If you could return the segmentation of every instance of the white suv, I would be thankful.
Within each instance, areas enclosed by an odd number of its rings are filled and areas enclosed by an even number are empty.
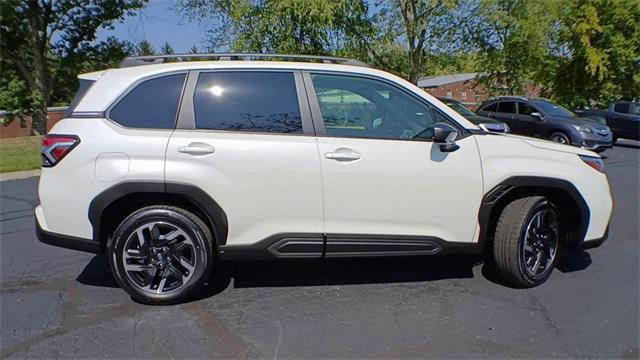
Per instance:
[[[216,262],[228,259],[304,258],[491,253],[498,272],[516,287],[532,287],[548,279],[561,250],[599,246],[606,238],[613,203],[600,156],[590,151],[537,139],[484,132],[435,98],[399,77],[342,59],[328,58],[321,62],[241,61],[244,57],[228,56],[228,60],[158,63],[125,67],[80,75],[80,88],[65,119],[57,123],[42,143],[43,166],[39,189],[40,205],[35,209],[38,237],[44,243],[96,253],[108,252],[113,274],[121,286],[135,299],[150,303],[173,303],[185,300],[208,279]],[[140,57],[127,62],[149,61]]]

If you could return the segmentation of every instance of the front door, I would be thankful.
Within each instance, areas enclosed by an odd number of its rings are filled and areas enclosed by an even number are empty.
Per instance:
[[[428,253],[430,248],[422,241],[473,242],[482,194],[482,176],[477,145],[473,136],[467,135],[457,141],[461,148],[451,153],[441,152],[439,146],[431,142],[433,125],[437,122],[453,122],[434,108],[424,99],[388,81],[375,78],[318,73],[305,76],[318,138],[323,184],[324,216],[324,230],[327,235],[326,256],[340,256],[371,253],[391,253],[397,251]]]

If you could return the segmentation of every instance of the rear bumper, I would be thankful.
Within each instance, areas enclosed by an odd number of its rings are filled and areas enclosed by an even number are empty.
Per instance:
[[[89,239],[80,238],[61,234],[54,233],[43,230],[36,217],[36,235],[39,241],[46,244],[59,247],[97,254],[102,252],[102,248],[99,242]]]

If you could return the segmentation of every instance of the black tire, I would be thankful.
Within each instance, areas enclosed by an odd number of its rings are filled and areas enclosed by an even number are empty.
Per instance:
[[[547,280],[555,265],[560,247],[559,216],[557,208],[543,196],[532,196],[514,200],[503,209],[496,227],[493,248],[493,254],[497,272],[505,280],[515,287],[528,288],[538,286]],[[539,213],[543,221],[548,221],[549,230],[538,231],[536,225]],[[543,265],[544,259],[544,267],[541,272],[539,266]],[[535,256],[540,253],[540,258]],[[534,264],[530,263],[533,258]],[[538,267],[533,270],[537,263]]]
[[[554,132],[549,136],[549,140],[550,140],[554,142],[559,143],[570,145],[571,141],[569,137],[565,134],[561,132]]]
[[[188,300],[204,283],[209,277],[213,263],[214,240],[211,231],[199,217],[181,208],[169,206],[149,206],[138,210],[127,217],[118,227],[113,236],[113,241],[109,249],[109,256],[112,273],[119,284],[134,300],[149,304],[174,304]]]

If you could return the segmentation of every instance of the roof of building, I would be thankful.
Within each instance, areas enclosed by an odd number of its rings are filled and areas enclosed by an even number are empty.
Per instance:
[[[477,78],[478,73],[464,73],[460,74],[453,74],[437,76],[429,76],[418,79],[418,87],[423,88],[435,87],[440,86],[447,84],[459,82],[466,81]]]

